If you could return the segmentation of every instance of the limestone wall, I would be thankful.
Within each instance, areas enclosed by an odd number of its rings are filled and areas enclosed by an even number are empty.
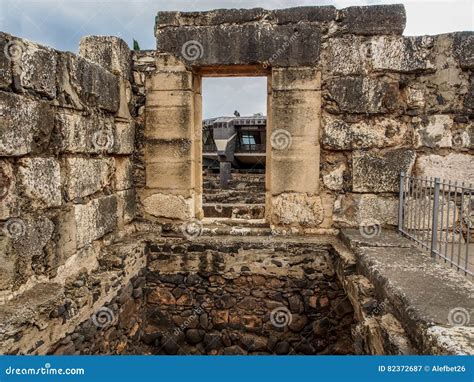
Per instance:
[[[218,10],[206,12],[158,12],[155,31],[158,52],[179,61],[194,76],[263,75],[269,78],[267,157],[267,220],[276,227],[313,232],[348,226],[369,225],[395,225],[397,220],[398,177],[401,171],[424,176],[438,176],[445,179],[471,182],[474,177],[473,100],[474,32],[463,32],[434,36],[408,37],[402,36],[406,20],[405,8],[401,5],[382,5],[365,7],[351,7],[339,10],[331,6],[282,9]],[[158,122],[150,120],[147,129],[154,129]],[[191,100],[187,105],[190,111],[193,106]]]
[[[114,297],[144,266],[142,259],[143,250],[138,243],[114,245],[122,240],[125,234],[133,232],[131,222],[135,217],[136,205],[132,169],[135,133],[131,88],[131,53],[125,42],[115,37],[89,37],[82,40],[79,55],[59,51],[2,33],[0,37],[0,248],[0,353],[45,353],[55,341],[63,337]]]

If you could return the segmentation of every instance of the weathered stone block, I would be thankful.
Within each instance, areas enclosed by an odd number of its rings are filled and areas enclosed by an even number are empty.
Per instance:
[[[327,66],[325,69],[336,75],[349,75],[366,73],[368,69],[367,65],[368,61],[370,44],[364,42],[363,38],[351,35],[350,35],[339,38],[332,38],[328,40],[327,51],[328,56],[327,61]]]
[[[435,115],[425,118],[414,118],[414,143],[416,148],[422,147],[439,148],[452,147],[452,134],[451,130],[453,126],[453,120],[451,116],[447,115]]]
[[[316,226],[322,222],[324,218],[324,212],[320,196],[314,196],[305,194],[293,193],[284,193],[272,198],[271,219],[272,223],[278,225],[300,225],[306,227],[312,227]]]
[[[334,101],[337,107],[328,105],[328,110],[352,113],[364,113],[373,114],[394,112],[399,106],[399,90],[398,83],[390,79],[386,78],[345,77],[329,80],[327,83],[327,95],[330,101]]]
[[[347,193],[338,197],[334,204],[333,221],[341,226],[363,226],[386,225],[397,225],[398,221],[398,198],[395,196],[391,196],[368,194],[361,194]]]
[[[398,192],[399,184],[399,178],[401,171],[409,175],[414,164],[416,155],[414,151],[405,149],[397,149],[378,153],[373,152],[357,151],[353,153],[352,163],[353,191],[358,192]]]
[[[273,66],[310,66],[319,61],[320,45],[320,33],[319,28],[313,25],[304,23],[296,25],[275,25],[262,23],[238,25],[234,24],[203,27],[171,27],[159,29],[156,32],[158,50],[172,54],[180,58],[189,64],[198,66],[227,65],[271,64]],[[215,41],[221,42],[216,46]],[[311,40],[311,44],[306,43]]]
[[[272,76],[271,85],[273,90],[321,90],[321,72],[315,68],[272,68]]]
[[[58,55],[56,51],[50,48],[39,45],[25,40],[15,39],[12,43],[17,43],[22,52],[21,56],[17,61],[13,68],[13,74],[19,77],[22,87],[45,95],[51,98],[55,98],[56,94],[56,76]]]
[[[115,190],[127,190],[133,188],[133,171],[132,162],[129,157],[114,157],[115,167]]]
[[[342,30],[346,33],[364,35],[388,35],[393,34],[400,35],[403,33],[406,23],[406,16],[404,6],[400,4],[393,5],[355,6],[346,8],[339,11],[338,18],[340,21]]]
[[[335,6],[300,6],[302,7],[297,7],[282,9],[278,9],[270,11],[271,15],[275,18],[276,23],[281,24],[295,23],[310,22],[329,22],[335,20],[337,12]]]
[[[79,157],[75,158],[66,158],[66,181],[65,190],[69,200],[71,200],[91,195],[103,189],[110,184],[110,180],[112,172],[113,162],[112,158],[104,159],[106,158],[84,158]]]
[[[344,120],[336,118],[326,113],[323,117],[323,125],[324,127],[322,140],[323,146],[330,149],[345,150],[375,148],[380,148],[398,145],[404,143],[407,130],[406,124],[398,120],[387,118],[373,118],[354,123],[345,122]]]
[[[190,160],[178,160],[177,158],[176,162],[159,162],[147,163],[146,170],[146,187],[150,188],[172,190],[179,190],[194,189],[194,173],[193,169],[194,165],[194,161]]]
[[[69,112],[61,111],[56,114],[55,121],[56,139],[58,151],[68,153],[95,153],[112,152],[115,144],[115,127],[112,117],[106,117],[93,113],[86,116]]]
[[[131,79],[132,65],[132,59],[131,52],[126,42],[120,38],[113,36],[86,36],[81,39],[79,47],[79,55],[101,66],[110,72],[127,79]]]
[[[8,56],[4,53],[6,49],[8,52],[9,45],[7,45],[11,37],[11,36],[4,33],[0,31],[0,52],[3,52],[0,55],[0,89],[8,88],[12,82],[12,78],[11,61]]]
[[[40,207],[53,207],[60,206],[62,202],[61,189],[61,177],[60,166],[57,160],[50,158],[24,158],[19,161],[18,177],[25,194],[30,198],[34,200],[34,204]]]
[[[190,107],[177,107],[163,108],[155,108],[147,107],[146,115],[145,134],[146,137],[152,139],[191,139],[193,133],[191,128],[194,117],[194,108]]]
[[[142,196],[142,204],[145,212],[153,216],[158,217],[174,219],[185,221],[193,217],[194,207],[194,203],[193,198],[186,198],[180,195],[162,194],[157,191],[149,196]]]
[[[76,230],[76,238],[77,248],[81,248],[100,238],[106,234],[112,232],[117,226],[118,221],[117,212],[117,197],[113,195],[95,199],[83,205],[74,205],[74,219]]]
[[[415,169],[417,175],[427,177],[438,177],[446,181],[458,182],[471,182],[474,178],[474,156],[469,154],[465,154],[451,153],[446,156],[436,155],[423,155],[418,158],[416,162]]]
[[[193,76],[191,72],[182,70],[178,71],[171,71],[168,70],[164,71],[157,71],[151,74],[146,80],[146,85],[147,91],[151,91],[159,89],[161,91],[184,90],[193,90]]]
[[[52,108],[47,103],[39,101],[32,101],[20,96],[14,94],[2,92],[0,95],[0,155],[5,156],[18,156],[25,155],[29,153],[39,151],[49,144],[50,135],[54,124],[53,120],[54,116]]]
[[[61,104],[71,106],[78,109],[82,109],[84,105],[91,106],[96,106],[104,110],[111,112],[117,112],[120,104],[119,78],[100,66],[80,57],[68,52],[60,52],[58,68],[59,72],[59,87]]]
[[[390,71],[406,73],[436,69],[433,60],[434,51],[432,49],[434,45],[434,38],[429,36],[413,37],[379,36],[371,39],[370,49],[371,53],[371,63],[374,70],[379,71]]]
[[[117,154],[132,154],[135,148],[135,122],[133,121],[124,122],[116,121],[115,124],[115,131],[113,148],[113,152]]]
[[[0,160],[0,220],[7,220],[15,209],[17,204],[16,188],[16,184],[15,177],[13,171],[13,167],[10,162],[4,160]]]
[[[118,206],[117,204],[118,216],[118,224],[119,228],[124,225],[130,223],[135,217],[137,212],[136,195],[135,190],[126,190],[124,191],[119,191],[117,194],[117,198]]]
[[[453,48],[453,52],[460,64],[461,68],[466,69],[474,69],[474,32],[470,31],[471,32],[458,32],[454,34]]]
[[[281,129],[287,132],[292,137],[310,137],[318,139],[319,135],[321,108],[321,91],[315,91],[293,90],[295,91],[274,91],[272,94],[272,104],[271,108],[272,116],[272,128],[273,132]]]
[[[319,146],[316,146],[317,152],[314,156],[312,161],[308,161],[308,157],[298,157],[294,158],[288,157],[272,158],[272,169],[270,174],[271,180],[271,191],[272,195],[277,195],[284,192],[306,193],[313,194],[317,194],[319,190]]]

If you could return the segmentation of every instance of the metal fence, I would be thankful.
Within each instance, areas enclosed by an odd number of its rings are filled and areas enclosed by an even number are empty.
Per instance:
[[[472,186],[461,183],[442,180],[438,179],[408,176],[401,172],[400,181],[399,206],[399,214],[398,229],[402,234],[416,242],[422,247],[430,252],[432,257],[441,260],[470,277],[474,276],[474,259],[472,254],[474,250],[474,200],[473,196],[474,190]]]

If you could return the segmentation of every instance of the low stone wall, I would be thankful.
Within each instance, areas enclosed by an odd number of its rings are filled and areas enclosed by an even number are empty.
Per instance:
[[[224,242],[210,239],[191,243],[174,239],[149,245],[147,283],[147,324],[144,330],[143,340],[152,347],[154,354],[350,354],[354,351],[350,332],[353,321],[352,307],[337,279],[325,245],[307,245],[302,242],[290,243],[262,240],[242,242],[238,239],[228,239]]]
[[[135,133],[131,92],[131,53],[125,42],[115,37],[88,37],[81,40],[80,55],[59,51],[0,32],[0,125],[0,331],[1,353],[46,353],[54,342],[73,330],[107,302],[144,267],[140,259],[140,243],[130,246],[121,241],[127,233],[133,233],[132,221],[136,212],[135,192],[132,170]],[[127,259],[116,259],[118,268],[111,270],[101,262],[110,252],[119,253],[128,249]]]

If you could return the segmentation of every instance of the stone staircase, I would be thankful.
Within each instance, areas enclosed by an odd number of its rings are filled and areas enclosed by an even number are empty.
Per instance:
[[[233,173],[227,189],[222,188],[219,183],[219,175],[205,173],[203,177],[203,203],[204,217],[209,218],[242,219],[263,219],[265,215],[265,174],[251,174]]]

